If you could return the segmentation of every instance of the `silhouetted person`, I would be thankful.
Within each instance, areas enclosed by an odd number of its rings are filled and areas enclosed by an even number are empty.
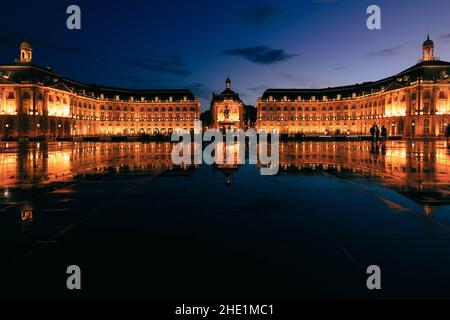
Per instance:
[[[387,130],[383,124],[381,131],[381,136],[383,141],[386,141],[387,139]]]
[[[375,125],[375,129],[376,141],[378,144],[380,133],[380,131],[377,125]]]
[[[376,130],[376,126],[374,123],[370,130],[371,137],[372,139],[372,143],[374,142]]]

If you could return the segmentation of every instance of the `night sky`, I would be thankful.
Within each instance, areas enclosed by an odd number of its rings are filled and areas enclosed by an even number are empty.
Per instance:
[[[223,91],[225,78],[230,75],[234,89],[238,91],[246,104],[254,104],[266,88],[315,88],[351,84],[375,80],[397,73],[415,64],[421,56],[421,46],[428,32],[435,43],[437,56],[444,60],[450,61],[450,0],[413,1],[409,0],[367,1],[326,0],[258,1],[254,0],[228,1],[173,0],[153,1],[127,1],[9,1],[2,3],[2,18],[0,22],[0,62],[6,64],[18,57],[17,46],[26,38],[34,49],[34,63],[44,66],[51,65],[55,71],[69,78],[88,83],[135,88],[188,88],[201,98],[202,110],[208,109],[212,91]],[[66,8],[71,4],[78,4],[82,11],[82,30],[71,31],[66,28]],[[366,27],[366,8],[372,4],[380,5],[382,12],[382,29],[370,31]]]

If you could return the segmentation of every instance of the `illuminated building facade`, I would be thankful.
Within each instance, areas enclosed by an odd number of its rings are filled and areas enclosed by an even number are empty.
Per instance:
[[[434,43],[428,38],[423,45],[423,55],[421,61],[412,67],[396,75],[378,81],[341,87],[318,89],[268,89],[258,101],[257,105],[258,109],[257,124],[259,131],[276,131],[282,134],[294,135],[299,134],[323,135],[328,134],[367,135],[375,122],[381,130],[384,125],[390,135],[407,136],[445,136],[445,128],[450,122],[450,63],[434,58]]]
[[[232,129],[238,129],[243,128],[244,124],[244,115],[243,113],[244,105],[238,94],[231,89],[231,81],[228,77],[226,80],[226,87],[224,91],[219,94],[213,93],[213,97],[211,102],[211,106],[212,128],[223,130]]]
[[[83,84],[63,77],[53,72],[51,68],[44,68],[33,64],[33,51],[27,42],[23,42],[20,46],[20,57],[13,64],[0,66],[0,138],[30,138],[35,137],[56,138],[82,136],[137,135],[144,133],[151,134],[165,134],[182,129],[193,130],[195,120],[199,120],[200,110],[200,101],[188,90],[183,89],[177,90],[168,89],[162,90],[132,90]]]

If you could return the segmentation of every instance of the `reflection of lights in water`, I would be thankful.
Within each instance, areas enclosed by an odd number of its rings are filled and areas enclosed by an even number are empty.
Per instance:
[[[424,208],[424,215],[427,216],[432,216],[435,212],[435,208],[431,206],[427,205],[425,205]]]
[[[7,188],[3,191],[2,196],[2,197],[8,200],[9,200],[11,196],[10,192],[8,188]]]
[[[22,222],[31,222],[33,219],[33,210],[30,208],[23,208],[21,212],[21,218]]]

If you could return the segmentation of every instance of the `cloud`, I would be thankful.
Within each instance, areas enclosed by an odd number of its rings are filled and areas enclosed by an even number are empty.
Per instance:
[[[450,42],[450,33],[446,33],[448,34],[443,34],[439,37],[439,41],[440,40],[445,43],[446,43]]]
[[[403,44],[395,47],[376,51],[369,52],[367,55],[370,57],[391,57],[396,56],[400,54],[404,48]]]
[[[187,67],[180,57],[174,56],[175,57],[161,58],[154,58],[156,57],[137,59],[126,59],[114,60],[108,59],[104,61],[115,63],[119,63],[131,66],[147,71],[151,71],[156,73],[165,74],[171,74],[184,77],[191,75],[192,73]]]
[[[249,91],[256,92],[261,92],[267,89],[269,87],[265,85],[259,85],[259,86],[248,88]]]
[[[137,76],[124,74],[119,74],[117,77],[117,79],[124,81],[125,81],[136,83],[143,83],[146,81],[142,78]]]
[[[194,83],[182,86],[180,87],[184,87],[193,91],[194,95],[198,97],[202,98],[206,100],[211,99],[212,94],[212,90],[208,87],[203,84],[196,82],[194,82]]]
[[[181,76],[188,76],[192,74],[192,72],[188,70],[186,66],[179,57],[175,57],[171,58],[155,58],[131,60],[127,61],[129,65],[137,67],[147,71],[151,71],[159,73],[167,73],[176,75]]]
[[[258,5],[252,8],[248,8],[242,11],[241,16],[247,23],[256,27],[259,27],[272,24],[277,15],[282,11],[280,7],[273,5],[265,4],[267,5]]]
[[[297,55],[292,54],[288,54],[282,49],[274,49],[267,46],[253,46],[255,47],[234,48],[236,49],[225,50],[223,53],[230,56],[239,56],[244,58],[255,63],[260,64],[267,65],[285,61],[292,58]]]

